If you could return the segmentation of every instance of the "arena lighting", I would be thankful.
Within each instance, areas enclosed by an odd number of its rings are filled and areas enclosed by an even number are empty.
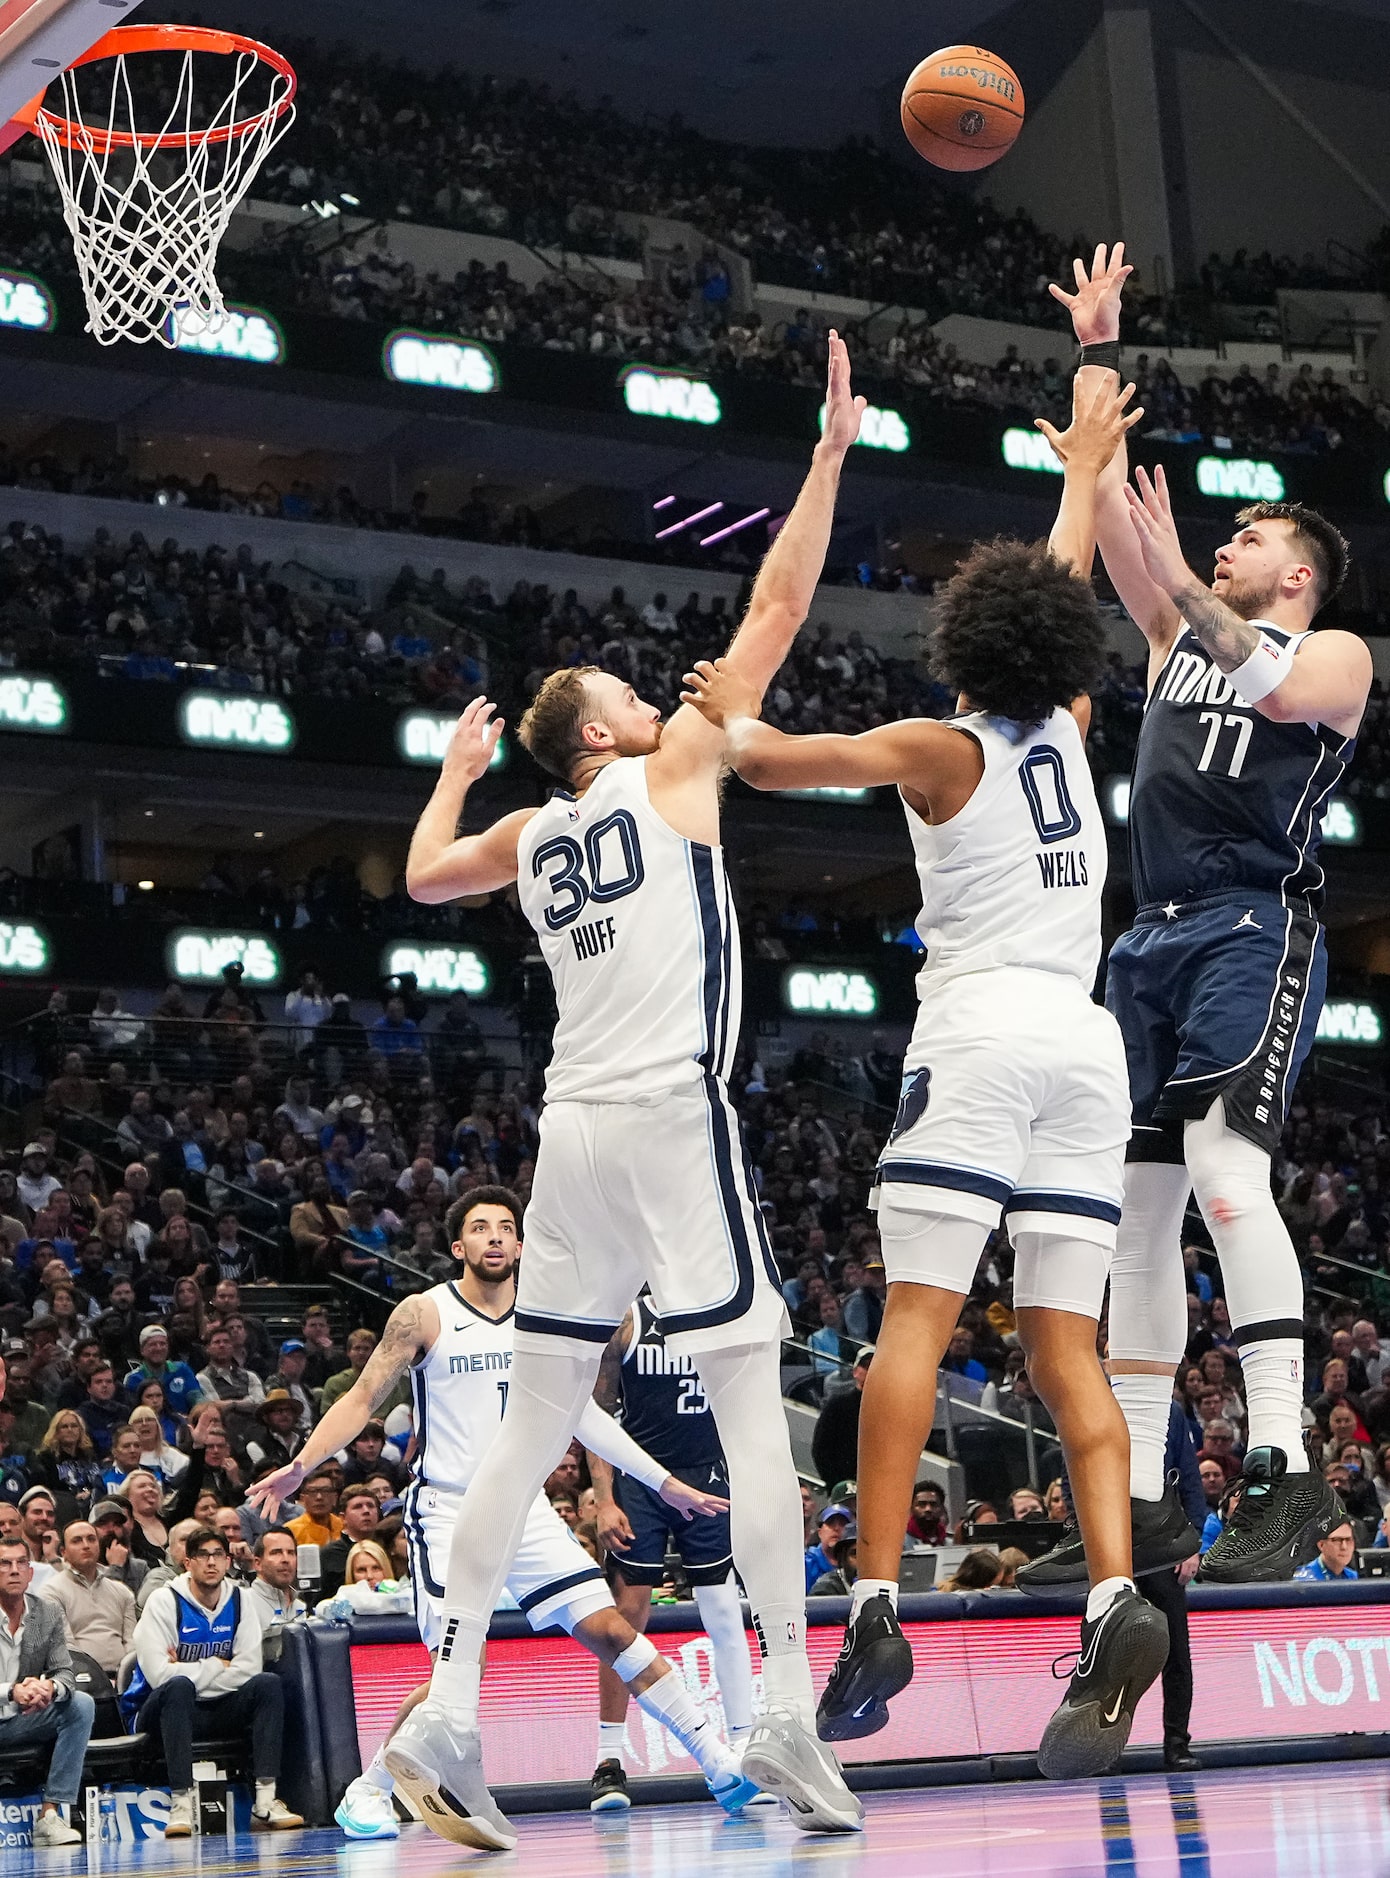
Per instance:
[[[675,503],[677,499],[675,495],[668,495],[656,501],[652,506],[654,512],[662,511]]]
[[[725,539],[769,516],[772,510],[768,507],[764,507],[700,540],[699,546],[706,547]]]
[[[898,411],[889,407],[879,407],[869,404],[863,413],[855,444],[896,453],[906,452],[911,446],[911,435],[906,421]],[[825,426],[826,407],[823,402],[818,413],[818,427],[823,434]]]
[[[396,382],[479,393],[491,393],[501,389],[501,370],[489,348],[475,341],[419,332],[412,329],[401,329],[389,334],[383,345],[382,362],[385,375]]]
[[[703,380],[678,371],[631,364],[619,375],[624,403],[629,413],[649,417],[695,423],[708,426],[720,423],[722,416],[721,402],[713,387]]]
[[[1062,475],[1063,466],[1043,434],[1034,430],[1019,428],[1009,428],[1004,431],[1001,440],[1001,453],[1006,466],[1012,469]]]
[[[59,685],[47,678],[31,678],[15,673],[0,674],[0,729],[62,735],[68,728],[69,706],[67,695]]]
[[[1362,830],[1359,812],[1353,803],[1347,799],[1334,797],[1328,804],[1321,822],[1322,839],[1330,845],[1355,846],[1361,844]]]
[[[211,984],[220,982],[224,968],[233,962],[242,964],[247,982],[256,985],[274,985],[281,977],[282,963],[278,949],[271,940],[260,934],[183,928],[172,933],[166,942],[165,961],[171,975],[180,981]]]
[[[280,754],[290,751],[296,740],[296,724],[289,710],[277,700],[221,692],[190,691],[181,699],[179,710],[180,734],[189,744]]]
[[[1123,776],[1115,776],[1106,779],[1102,785],[1100,795],[1105,818],[1117,825],[1124,826],[1128,823],[1131,786],[1130,778]]]
[[[862,803],[868,800],[871,791],[866,787],[820,786],[816,787],[784,789],[770,792],[784,799],[828,801],[839,803]]]
[[[1385,474],[1382,486],[1386,501],[1390,504],[1390,469]]]
[[[441,763],[459,719],[458,714],[427,711],[410,711],[398,717],[396,725],[396,745],[398,753],[404,761],[416,764],[437,766]],[[504,735],[498,739],[489,766],[489,771],[502,770],[508,759],[507,741]]]
[[[717,501],[696,512],[680,521],[656,533],[654,539],[658,541],[678,533],[723,510],[725,506],[724,501]]]
[[[33,974],[44,972],[49,966],[51,950],[47,936],[41,928],[29,922],[15,923],[0,920],[0,973]]]
[[[178,309],[171,313],[167,324],[172,330],[172,344],[178,350],[262,364],[280,364],[286,360],[286,346],[283,331],[271,314],[255,307],[227,304],[225,320],[212,327],[186,309]]]
[[[1285,494],[1285,480],[1273,463],[1264,460],[1230,459],[1212,456],[1198,458],[1195,474],[1199,493],[1212,498],[1248,501],[1281,501]]]
[[[872,1017],[879,1008],[879,992],[875,981],[864,973],[830,969],[795,968],[784,974],[782,992],[784,1005],[790,1012],[800,1015]]]
[[[1319,1015],[1315,1038],[1319,1042],[1367,1046],[1379,1045],[1383,1037],[1383,1022],[1378,1008],[1366,1002],[1347,1000],[1328,1000]]]
[[[6,269],[0,272],[0,326],[35,331],[52,331],[56,323],[56,311],[50,291],[44,283],[34,276]]]
[[[472,997],[486,997],[493,979],[485,956],[473,948],[404,941],[389,943],[382,953],[381,968],[384,976],[391,977],[414,973],[420,991],[425,994],[451,995],[461,991]]]

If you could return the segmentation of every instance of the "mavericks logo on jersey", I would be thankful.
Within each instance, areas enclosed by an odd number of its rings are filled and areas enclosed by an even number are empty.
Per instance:
[[[1183,649],[1174,652],[1162,677],[1156,695],[1160,701],[1180,706],[1203,704],[1225,705],[1235,703],[1239,709],[1250,709],[1238,700],[1228,677],[1202,654]]]

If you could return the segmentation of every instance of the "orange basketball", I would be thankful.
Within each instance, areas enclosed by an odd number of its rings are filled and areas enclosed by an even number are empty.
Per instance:
[[[957,45],[936,52],[913,69],[901,99],[901,119],[905,133],[918,154],[939,168],[959,172],[979,170],[995,162],[1013,145],[1022,127],[1025,111],[1022,88],[1014,71],[993,53],[975,46]]]

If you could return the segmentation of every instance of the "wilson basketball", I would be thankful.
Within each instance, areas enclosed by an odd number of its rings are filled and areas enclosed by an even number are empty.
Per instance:
[[[1005,62],[982,47],[959,45],[940,50],[918,64],[908,79],[901,99],[901,119],[906,136],[918,154],[937,167],[960,172],[979,170],[997,161],[1016,142],[1026,113],[1023,92],[1017,76]]]

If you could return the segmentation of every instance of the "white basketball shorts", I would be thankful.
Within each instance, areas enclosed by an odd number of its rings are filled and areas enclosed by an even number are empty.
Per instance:
[[[606,1342],[645,1283],[649,1285],[669,1346],[686,1354],[776,1340],[788,1327],[778,1274],[754,1192],[735,1113],[723,1085],[711,1076],[645,1102],[597,1103],[563,1100],[545,1107],[531,1200],[525,1216],[516,1319],[516,1347],[553,1347],[554,1338],[591,1349]]]
[[[519,1547],[504,1584],[537,1632],[557,1623],[570,1631],[579,1620],[614,1603],[602,1571],[543,1495],[538,1495],[530,1510]],[[403,1508],[417,1623],[422,1641],[432,1654],[439,1646],[448,1557],[464,1494],[432,1488],[413,1480],[405,1492]]]
[[[1073,979],[1032,969],[1002,967],[952,978],[924,996],[905,1061],[902,1095],[894,1128],[878,1164],[878,1204],[973,1221],[991,1230],[1005,1217],[1011,1231],[1063,1235],[1113,1249],[1123,1194],[1123,1161],[1130,1130],[1127,1066],[1116,1020]]]

